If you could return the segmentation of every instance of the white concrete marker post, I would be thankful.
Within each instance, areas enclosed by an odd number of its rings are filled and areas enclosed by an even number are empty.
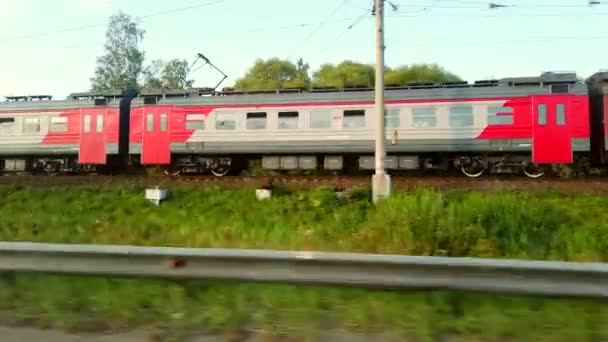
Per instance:
[[[157,187],[153,189],[146,189],[146,193],[145,195],[147,200],[148,200],[156,206],[159,206],[161,202],[167,199],[168,195],[168,190],[166,189],[159,189],[159,187]]]
[[[258,201],[263,201],[271,199],[272,195],[272,190],[270,189],[257,189],[256,192],[256,197]]]

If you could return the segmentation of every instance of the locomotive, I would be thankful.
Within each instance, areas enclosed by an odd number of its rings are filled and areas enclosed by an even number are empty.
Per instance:
[[[100,93],[73,93],[65,100],[56,101],[49,96],[8,97],[0,105],[0,173],[27,172],[47,174],[68,173],[114,172],[160,166],[167,175],[210,173],[219,177],[246,169],[252,161],[259,161],[265,170],[283,171],[326,170],[334,172],[363,172],[374,170],[375,109],[373,89],[333,89],[325,88],[242,92],[226,89],[219,91],[208,89],[120,91]],[[547,72],[535,77],[516,77],[479,81],[385,87],[386,165],[388,172],[440,170],[456,170],[467,177],[476,178],[485,174],[514,173],[536,178],[555,171],[587,173],[591,167],[605,165],[608,148],[608,72],[599,72],[582,81],[575,73]]]

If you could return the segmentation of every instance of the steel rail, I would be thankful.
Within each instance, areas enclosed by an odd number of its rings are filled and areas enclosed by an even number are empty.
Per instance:
[[[541,295],[546,296],[563,296],[608,298],[608,264],[491,259],[404,256],[343,253],[297,252],[278,251],[116,246],[21,243],[0,242],[0,272],[18,272],[69,275],[139,278],[153,278],[179,280],[206,280],[210,279],[314,285],[350,286],[368,288],[446,290]]]

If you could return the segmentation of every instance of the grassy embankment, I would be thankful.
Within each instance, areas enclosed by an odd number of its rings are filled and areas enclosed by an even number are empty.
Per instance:
[[[377,208],[370,204],[367,193],[358,193],[346,201],[337,201],[332,191],[321,190],[281,195],[268,202],[255,202],[253,190],[173,189],[173,198],[156,209],[144,201],[142,189],[36,189],[0,187],[0,240],[67,243],[117,244],[337,251],[426,255],[496,257],[581,261],[608,261],[608,197],[569,197],[553,194],[433,192],[400,193]],[[608,339],[608,308],[604,303],[576,300],[561,300],[438,292],[387,293],[345,289],[223,283],[219,282],[181,284],[168,282],[48,277],[18,275],[15,284],[0,281],[0,317],[50,327],[70,329],[121,329],[151,325],[176,333],[195,330],[233,330],[242,327],[307,335],[328,326],[358,331],[392,331],[422,340],[454,333],[465,337],[466,341],[485,340],[499,341],[543,339],[549,341],[598,341]]]

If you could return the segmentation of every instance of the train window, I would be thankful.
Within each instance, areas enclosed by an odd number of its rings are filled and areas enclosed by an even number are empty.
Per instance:
[[[148,113],[146,119],[146,127],[148,132],[153,132],[154,128],[154,114],[152,113]]]
[[[297,129],[299,126],[299,113],[297,112],[280,112],[278,115],[278,128],[281,129]]]
[[[68,118],[66,117],[52,117],[50,121],[50,132],[57,133],[67,132],[68,128]]]
[[[104,98],[98,99],[100,98],[94,100],[95,107],[96,106],[106,106],[108,101],[108,99]]]
[[[96,132],[99,133],[103,132],[104,126],[104,115],[102,114],[98,114],[96,118]]]
[[[474,125],[473,108],[470,106],[459,106],[457,107],[451,107],[449,110],[449,123],[450,127],[462,128],[463,127],[470,127]]]
[[[386,128],[391,129],[398,128],[400,125],[400,109],[388,109],[385,113],[385,124]]]
[[[236,117],[234,114],[228,113],[218,113],[216,119],[216,129],[219,130],[232,130],[236,129],[237,123]]]
[[[36,117],[26,117],[25,119],[24,117],[23,132],[26,133],[39,133],[40,131],[40,118]]]
[[[247,129],[265,129],[267,125],[267,113],[263,112],[256,112],[254,113],[247,113],[247,118],[246,125]]]
[[[91,115],[84,115],[84,121],[83,126],[84,124],[83,130],[85,133],[89,133],[91,129]]]
[[[330,111],[314,111],[310,113],[310,124],[311,128],[322,129],[326,129],[331,128],[331,118],[332,116]]]
[[[547,108],[545,104],[540,104],[538,107],[538,124],[541,125],[546,125],[547,123]]]
[[[563,126],[566,125],[566,120],[565,105],[563,104],[558,104],[557,107],[557,125]]]
[[[551,93],[555,94],[560,93],[569,93],[570,91],[570,85],[568,84],[554,84],[552,85],[551,86]]]
[[[348,129],[357,128],[365,128],[365,110],[345,110],[344,112],[343,127]]]
[[[157,98],[152,96],[148,96],[150,97],[144,97],[144,104],[147,105],[155,105],[157,102]]]
[[[205,115],[201,114],[188,114],[186,117],[186,130],[201,130],[205,129]]]
[[[413,114],[413,127],[418,128],[431,128],[437,126],[436,108],[429,107],[427,108],[413,108],[412,112]]]
[[[14,133],[15,125],[15,119],[13,118],[9,118],[3,117],[5,118],[0,118],[0,135],[7,135],[12,134]]]
[[[513,111],[511,107],[493,106],[489,106],[487,110],[488,114],[488,125],[509,125],[513,124],[513,114],[512,116]]]
[[[168,115],[165,113],[161,113],[160,118],[160,131],[162,132],[166,132],[168,127]]]

